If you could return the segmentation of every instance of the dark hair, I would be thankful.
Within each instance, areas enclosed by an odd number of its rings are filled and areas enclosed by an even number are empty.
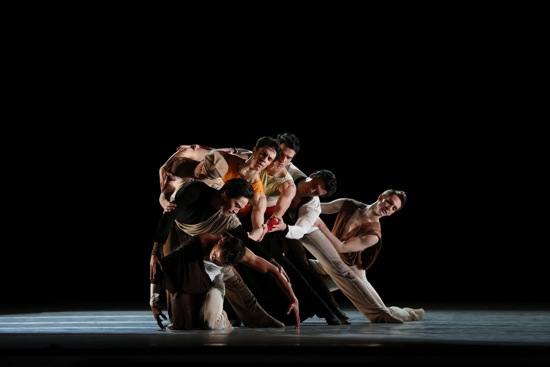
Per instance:
[[[281,133],[277,135],[277,139],[279,142],[279,144],[283,144],[283,143],[289,148],[293,150],[297,153],[300,151],[301,145],[299,140],[296,135],[289,133]]]
[[[271,149],[275,150],[276,154],[275,159],[281,154],[281,150],[279,141],[276,139],[269,136],[264,136],[259,138],[256,142],[255,147],[256,151],[263,147],[271,148]]]
[[[394,195],[398,196],[401,201],[401,206],[397,211],[401,210],[405,205],[406,204],[408,199],[407,195],[405,191],[393,189],[386,189],[382,194],[382,196],[387,197],[393,195]]]
[[[237,198],[244,197],[251,200],[254,196],[254,190],[250,183],[242,178],[234,178],[227,181],[220,190],[221,192],[225,191],[228,199],[231,198]]]
[[[331,171],[324,169],[320,169],[313,173],[312,177],[315,178],[319,178],[323,180],[326,188],[327,192],[325,195],[321,195],[321,197],[327,198],[331,196],[336,192],[337,188],[337,180],[335,175]]]
[[[220,262],[227,265],[233,265],[239,262],[244,257],[245,253],[245,246],[244,241],[239,238],[235,237],[225,237],[225,238],[221,245],[222,250],[220,258]]]

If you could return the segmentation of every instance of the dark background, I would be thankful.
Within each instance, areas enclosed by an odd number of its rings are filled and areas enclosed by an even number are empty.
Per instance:
[[[324,167],[338,176],[338,189],[333,198],[351,197],[370,204],[387,188],[405,189],[410,198],[405,209],[382,221],[384,240],[381,256],[366,275],[388,305],[467,304],[549,304],[546,224],[547,220],[547,98],[547,24],[526,20],[475,23],[436,21],[428,23],[389,24],[375,28],[355,26],[314,32],[305,28],[294,34],[269,32],[247,38],[219,35],[208,43],[186,39],[192,51],[170,52],[148,39],[119,42],[114,38],[97,53],[78,46],[70,61],[58,59],[42,69],[26,70],[33,103],[24,104],[25,115],[12,124],[21,131],[14,142],[5,134],[5,141],[20,148],[6,152],[8,190],[6,200],[14,207],[5,213],[4,286],[2,309],[32,307],[43,309],[135,304],[148,309],[148,265],[154,231],[160,217],[158,169],[181,143],[252,148],[259,136],[290,132],[300,137],[302,149],[293,162],[307,174]]]

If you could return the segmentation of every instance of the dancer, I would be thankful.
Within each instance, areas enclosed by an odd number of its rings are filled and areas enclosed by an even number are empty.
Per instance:
[[[414,309],[408,307],[386,306],[377,292],[366,277],[366,271],[375,261],[380,251],[382,242],[382,235],[380,218],[390,216],[404,207],[407,201],[407,195],[403,190],[388,189],[378,196],[377,200],[369,205],[350,198],[341,198],[325,203],[321,203],[322,214],[337,214],[332,232],[320,218],[315,223],[324,236],[308,235],[304,237],[304,245],[315,254],[319,255],[318,261],[312,261],[318,271],[322,274],[329,275],[342,291],[346,288],[345,294],[355,294],[350,299],[354,303],[359,302],[355,291],[349,287],[355,283],[343,281],[341,276],[334,276],[334,266],[324,266],[328,263],[319,259],[331,258],[333,251],[325,251],[323,246],[319,246],[320,242],[325,243],[327,238],[337,251],[341,259],[360,280],[368,291],[369,298],[374,307],[362,307],[367,316],[375,321],[380,319],[379,315],[386,310],[394,317],[402,321],[418,321],[424,316],[425,312],[422,308]]]
[[[223,279],[224,273],[228,271],[230,267],[240,262],[262,273],[268,274],[277,279],[279,270],[264,259],[255,255],[250,249],[246,248],[244,242],[236,237],[216,235],[209,233],[203,233],[192,236],[179,247],[158,261],[156,270],[151,283],[151,292],[150,305],[157,323],[162,330],[168,327],[162,323],[161,317],[166,318],[158,304],[160,296],[160,291],[164,288],[174,295],[174,300],[172,306],[172,320],[171,329],[176,330],[205,329],[210,330],[233,330],[232,325],[223,309],[225,290]]]

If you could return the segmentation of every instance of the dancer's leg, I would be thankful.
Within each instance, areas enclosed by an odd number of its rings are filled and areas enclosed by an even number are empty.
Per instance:
[[[205,329],[210,330],[233,330],[233,327],[227,317],[226,313],[223,309],[225,290],[224,284],[220,275],[214,279],[213,286],[207,294],[204,302],[200,310],[200,316],[203,321]]]
[[[319,274],[330,291],[333,292],[339,289],[339,288],[329,275],[325,270],[319,260],[315,259],[309,259],[309,261],[312,266],[318,274]]]
[[[413,309],[408,307],[403,308],[395,306],[389,306],[388,309],[391,314],[405,322],[408,321],[415,321],[420,320],[424,316],[425,312],[422,308],[417,309]],[[366,272],[364,269],[360,269],[355,266],[349,267],[355,272],[365,285],[369,289],[371,293],[373,298],[378,300],[379,303],[383,303],[382,299],[366,278]]]
[[[322,265],[325,270],[338,286],[347,298],[353,303],[356,308],[372,322],[402,323],[402,320],[391,315],[389,310],[380,299],[372,286],[368,287],[349,266],[344,263],[336,250],[325,235],[319,229],[302,237],[302,243],[306,248]]]
[[[309,260],[304,247],[300,240],[286,239],[285,242],[287,250],[285,254],[288,259],[300,272],[318,295],[330,309],[330,313],[335,314],[342,324],[350,324],[349,318],[347,316],[341,309],[322,276],[319,274]]]
[[[265,327],[285,328],[284,324],[271,316],[262,308],[255,297],[243,281],[238,272],[231,267],[224,275],[223,281],[225,285],[226,297],[235,312],[244,325],[248,327],[256,327],[260,328]]]

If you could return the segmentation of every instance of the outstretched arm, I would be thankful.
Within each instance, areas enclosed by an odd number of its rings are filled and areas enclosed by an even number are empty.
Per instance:
[[[280,194],[275,205],[274,211],[271,217],[274,218],[282,218],[288,209],[296,193],[296,186],[292,180],[288,180],[281,184],[278,189]]]
[[[167,320],[167,316],[162,312],[162,309],[158,303],[160,298],[160,294],[163,289],[160,285],[151,283],[150,288],[150,299],[149,303],[155,319],[158,325],[162,330],[166,329],[166,325],[164,325],[161,319]]]
[[[340,199],[336,199],[329,202],[322,202],[321,205],[321,210],[322,214],[334,214],[339,212],[346,199],[344,198],[338,198]]]
[[[263,224],[259,227],[255,228],[249,232],[248,233],[248,237],[252,240],[256,242],[257,242],[261,241],[268,230],[268,226],[265,224]]]
[[[334,235],[322,220],[320,218],[314,223],[323,233],[327,237],[331,243],[339,253],[348,253],[361,251],[365,249],[374,245],[379,242],[379,238],[375,235],[366,235],[353,238],[347,241],[343,242]]]
[[[150,297],[149,304],[154,317],[160,329],[166,329],[166,327],[163,323],[161,319],[167,320],[166,315],[162,311],[162,309],[158,303],[160,299],[160,295],[163,290],[161,285],[162,283],[163,273],[161,268],[158,273],[155,271],[153,276],[151,276],[150,281]],[[154,265],[160,267],[160,263]]]
[[[296,323],[296,328],[300,328],[299,304],[298,300],[294,293],[290,282],[275,265],[261,257],[254,254],[250,249],[246,248],[245,255],[241,261],[243,263],[262,273],[267,273],[273,277],[291,302],[288,309],[287,314],[293,311],[295,315]]]
[[[314,230],[315,221],[318,219],[321,212],[320,202],[318,197],[314,197],[309,202],[303,205],[300,209],[298,219],[294,225],[288,225],[279,218],[278,223],[274,224],[271,231],[283,230],[281,231],[286,231],[285,237],[292,239],[301,239],[306,234]]]
[[[252,207],[251,212],[251,220],[253,229],[252,232],[255,233],[260,229],[262,229],[262,225],[264,224],[264,215],[266,208],[267,204],[265,195],[262,191],[262,193],[255,193],[253,199],[250,200],[249,203]],[[257,239],[259,242],[263,237],[263,233],[262,236]]]

